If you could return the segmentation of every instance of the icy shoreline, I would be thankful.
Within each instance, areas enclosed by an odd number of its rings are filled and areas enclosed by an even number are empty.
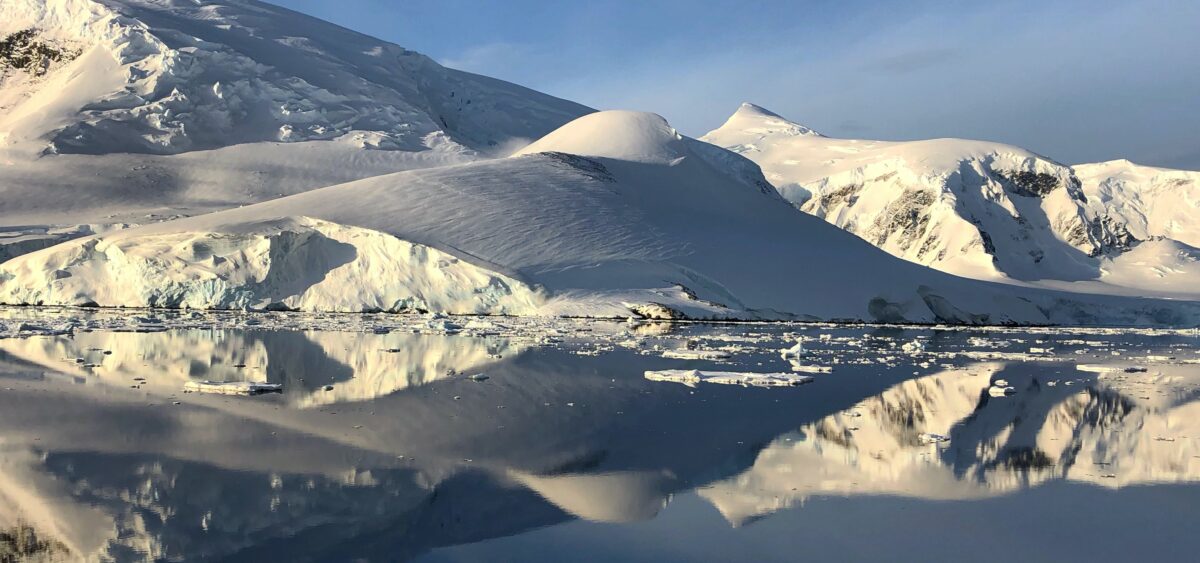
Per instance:
[[[265,311],[221,310],[190,311],[182,309],[0,305],[0,339],[37,336],[70,334],[76,331],[104,330],[138,332],[152,332],[186,328],[304,331],[309,330],[352,332],[407,331],[432,334],[490,335],[498,332],[527,333],[570,331],[593,333],[599,326],[622,331],[654,326],[656,330],[705,326],[790,327],[806,330],[867,328],[956,332],[1021,333],[1051,335],[1200,335],[1200,328],[1136,326],[1002,325],[957,325],[929,323],[880,323],[849,321],[759,320],[638,319],[630,317],[537,317],[498,315],[453,315],[417,313]],[[681,352],[680,359],[721,360],[723,356],[707,351],[693,351],[690,357]]]

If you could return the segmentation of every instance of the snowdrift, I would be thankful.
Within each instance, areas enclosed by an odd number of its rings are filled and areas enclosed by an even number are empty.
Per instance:
[[[1186,324],[1197,320],[1197,304],[1080,296],[968,281],[896,259],[842,230],[794,209],[742,157],[677,134],[660,116],[610,110],[579,118],[508,159],[379,176],[232,210],[87,237],[16,258],[0,266],[0,298],[4,303],[258,309],[285,308],[318,311],[437,311],[491,314],[720,319],[839,319],[889,322]]]

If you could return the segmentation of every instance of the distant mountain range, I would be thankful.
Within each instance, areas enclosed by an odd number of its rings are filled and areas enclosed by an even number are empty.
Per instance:
[[[961,276],[1090,292],[1195,298],[1200,292],[1200,221],[1200,173],[1142,167],[1124,160],[1071,167],[1012,145],[957,139],[894,142],[829,138],[753,104],[743,104],[724,125],[701,138],[754,160],[783,195],[798,208],[853,233],[896,256]]]

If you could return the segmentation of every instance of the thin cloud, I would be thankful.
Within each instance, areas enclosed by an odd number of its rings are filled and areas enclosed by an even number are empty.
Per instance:
[[[928,48],[909,51],[895,55],[891,55],[871,60],[861,66],[862,70],[870,72],[880,72],[899,75],[910,74],[916,72],[949,64],[957,60],[958,51],[947,48]]]
[[[503,70],[521,66],[521,60],[529,58],[531,49],[529,46],[508,42],[495,42],[469,47],[456,55],[440,59],[439,63],[448,67],[475,73],[483,73],[494,72],[498,69]]]

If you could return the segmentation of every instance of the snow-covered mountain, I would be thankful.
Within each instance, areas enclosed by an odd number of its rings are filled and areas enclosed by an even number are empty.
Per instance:
[[[1127,160],[1115,160],[1107,162],[1077,165],[1073,168],[1083,187],[1084,192],[1093,206],[1104,209],[1115,221],[1125,226],[1134,238],[1141,240],[1160,238],[1172,239],[1194,247],[1200,247],[1200,172],[1168,169],[1137,165]]]
[[[1194,323],[1200,304],[1077,296],[960,279],[892,257],[849,233],[796,210],[770,186],[751,162],[723,149],[679,135],[660,116],[610,110],[581,117],[505,159],[385,175],[221,212],[85,237],[0,264],[0,303],[365,311],[416,310],[483,314],[864,320],[978,323]]]
[[[197,2],[181,0],[7,0],[0,3],[0,201],[0,259],[81,234],[232,207],[380,174],[502,156],[592,109],[505,82],[443,67],[424,55],[283,8],[248,0]]]
[[[485,151],[516,138],[535,139],[588,109],[497,80],[445,68],[425,56],[286,9],[251,1],[198,2],[175,0],[10,0],[0,7],[0,31],[22,44],[60,45],[65,72],[20,81],[31,89],[9,103],[2,122],[5,142],[44,141],[49,152],[100,154],[127,152],[170,154],[248,142],[346,139],[383,148],[418,150],[446,141]],[[11,74],[29,74],[14,67]]]
[[[1048,286],[1088,292],[1196,298],[1200,291],[1200,250],[1185,244],[1200,242],[1200,222],[1196,210],[1196,192],[1177,189],[1192,174],[1124,166],[1118,174],[1111,164],[1083,166],[1079,171],[1023,149],[1005,144],[957,139],[893,142],[829,138],[752,104],[743,104],[726,124],[701,138],[754,160],[784,196],[802,210],[844,228],[896,256],[948,272],[973,278]],[[1166,235],[1183,242],[1157,240]]]

